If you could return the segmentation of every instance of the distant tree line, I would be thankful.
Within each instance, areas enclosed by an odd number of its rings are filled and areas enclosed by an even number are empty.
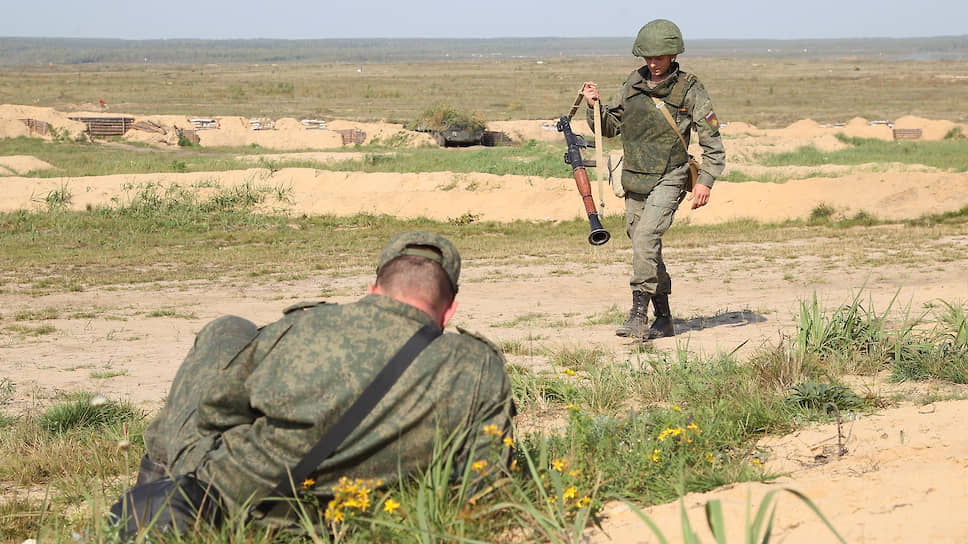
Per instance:
[[[601,38],[551,38],[437,39],[334,39],[300,40],[265,39],[235,40],[132,40],[76,38],[0,38],[0,66],[58,65],[154,63],[159,64],[254,63],[372,63],[521,58],[534,59],[631,56],[632,36]],[[901,60],[968,60],[968,35],[951,37],[839,39],[819,40],[688,40],[686,54],[699,57],[761,57],[766,56],[811,58],[836,57],[876,57]]]

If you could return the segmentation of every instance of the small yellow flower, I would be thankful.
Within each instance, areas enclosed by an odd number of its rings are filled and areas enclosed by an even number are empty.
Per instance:
[[[681,412],[681,408],[678,406],[672,406],[672,410],[676,412]]]
[[[496,424],[490,424],[483,427],[483,431],[486,435],[493,436],[501,436],[502,433]]]
[[[580,476],[581,472],[581,469],[575,469],[569,472],[569,476],[573,477],[574,478]]]
[[[590,497],[586,496],[579,499],[576,503],[579,508],[583,508],[587,507],[590,503]]]
[[[559,473],[564,472],[567,466],[567,460],[558,458],[551,461],[551,468]]]
[[[314,486],[316,482],[313,478],[307,478],[302,482],[301,486],[302,490],[307,490]]]
[[[574,376],[577,374],[576,373],[573,369],[567,368],[565,370],[564,368],[564,373],[569,376]]]
[[[699,431],[699,429],[698,425],[693,422],[693,423],[688,424],[686,428],[690,430],[697,431]]]
[[[761,463],[760,459],[756,458],[751,459],[751,463],[755,466],[761,466],[762,463]]]
[[[653,462],[657,463],[659,462],[661,450],[657,448],[653,451],[651,458]]]
[[[507,447],[513,447],[513,439],[509,437],[505,437],[503,440],[503,444]]]
[[[473,463],[471,467],[474,471],[479,473],[483,473],[488,465],[488,460],[478,460]]]
[[[580,407],[577,405],[570,403],[566,405],[566,408],[571,411],[576,413],[580,411]]]
[[[388,513],[392,513],[400,507],[400,503],[389,497],[384,504],[383,510]]]
[[[338,505],[336,500],[331,500],[328,504],[327,508],[324,514],[325,519],[329,521],[338,522],[342,522],[344,519],[344,513],[342,509]]]
[[[573,499],[577,496],[577,492],[576,488],[572,486],[568,488],[563,492],[562,497],[563,500]]]
[[[516,472],[520,470],[517,459],[512,459],[511,463],[510,464],[510,469],[512,472]]]
[[[714,459],[714,457],[712,453],[710,453],[706,455],[707,462],[712,463],[713,463]]]

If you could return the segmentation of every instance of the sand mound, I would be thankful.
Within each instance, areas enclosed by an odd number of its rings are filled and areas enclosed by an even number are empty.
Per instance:
[[[86,129],[86,124],[67,118],[77,114],[69,114],[57,111],[52,108],[47,108],[17,105],[0,105],[0,138],[12,138],[20,136],[29,136],[51,138],[56,133],[71,139],[78,137],[83,134]],[[24,120],[34,120],[48,125],[48,130],[46,134],[41,131],[31,131]]]
[[[927,140],[941,140],[953,129],[960,126],[952,122],[944,120],[929,120],[922,118],[911,116],[904,116],[894,121],[894,128],[904,129],[907,128],[922,129],[922,139]]]

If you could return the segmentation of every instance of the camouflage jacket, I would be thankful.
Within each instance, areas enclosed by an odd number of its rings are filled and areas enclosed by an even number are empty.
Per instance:
[[[196,471],[201,480],[213,483],[230,505],[257,502],[293,468],[350,406],[395,353],[431,317],[420,310],[385,296],[371,294],[352,304],[309,304],[288,311],[281,320],[259,329],[251,341],[242,345],[247,321],[235,317],[219,319],[204,328],[175,378],[167,404],[145,432],[148,452],[154,460],[168,464],[174,474]],[[378,480],[385,486],[429,464],[437,438],[467,431],[457,439],[457,469],[492,454],[490,466],[507,460],[508,451],[501,448],[501,436],[509,435],[513,406],[502,354],[486,340],[464,332],[443,334],[426,347],[377,406],[314,473],[309,491],[325,502],[341,477]],[[274,509],[268,522],[286,525],[285,508]],[[226,350],[241,349],[234,357],[226,357]]]
[[[725,152],[719,130],[719,124],[710,99],[704,87],[695,75],[678,70],[678,63],[671,66],[672,75],[651,89],[643,75],[644,68],[632,72],[609,103],[602,106],[602,136],[613,137],[621,134],[623,139],[624,162],[622,179],[624,188],[630,192],[647,193],[663,175],[683,165],[689,158],[688,153],[662,113],[657,109],[652,97],[660,98],[675,121],[688,146],[692,130],[696,131],[702,151],[701,167],[698,182],[710,187],[725,168]],[[588,108],[587,123],[594,129],[594,111]]]

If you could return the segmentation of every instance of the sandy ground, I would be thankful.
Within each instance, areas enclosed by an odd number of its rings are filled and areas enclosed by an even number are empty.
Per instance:
[[[35,297],[8,287],[0,293],[3,323],[20,310],[55,307],[62,317],[50,321],[57,333],[32,338],[0,331],[0,376],[13,379],[17,392],[5,410],[26,414],[48,404],[59,391],[82,390],[128,399],[151,411],[161,404],[179,363],[202,325],[221,314],[238,314],[264,324],[277,318],[285,305],[329,292],[334,303],[352,301],[364,293],[369,273],[335,278],[320,277],[271,283],[229,281],[99,287]],[[968,518],[962,514],[968,502],[968,401],[951,401],[919,406],[906,404],[843,424],[845,454],[836,456],[837,426],[811,426],[789,436],[764,439],[765,468],[787,475],[770,484],[738,485],[684,498],[693,525],[708,542],[702,507],[712,497],[723,501],[732,542],[739,541],[748,497],[755,509],[767,491],[790,486],[809,495],[849,542],[962,542],[968,540]],[[439,173],[404,175],[329,172],[323,165],[346,149],[332,136],[337,127],[366,131],[367,139],[392,137],[400,126],[327,121],[328,131],[308,130],[295,120],[276,120],[274,131],[251,131],[246,120],[224,118],[217,129],[200,132],[203,145],[258,145],[285,154],[297,151],[321,163],[320,168],[270,170],[262,168],[214,174],[119,175],[90,178],[27,179],[20,174],[50,166],[33,157],[0,157],[0,210],[44,209],[48,192],[68,187],[74,209],[131,197],[129,187],[150,182],[186,186],[216,178],[222,186],[256,181],[291,188],[293,198],[266,206],[295,213],[355,214],[365,212],[447,219],[470,214],[485,220],[561,220],[584,216],[572,179]],[[740,263],[705,262],[701,250],[667,247],[666,258],[678,286],[672,300],[679,336],[655,342],[657,348],[709,354],[737,349],[746,354],[790,331],[799,302],[817,293],[827,305],[840,305],[863,285],[879,309],[896,295],[916,308],[938,298],[953,302],[968,301],[968,233],[937,242],[951,246],[951,260],[922,267],[901,264],[868,270],[854,268],[840,255],[806,261],[793,282],[780,270],[748,270]],[[593,275],[573,263],[509,268],[466,261],[456,323],[498,341],[539,336],[542,344],[596,344],[634,361],[634,345],[612,334],[613,327],[580,325],[583,317],[626,306],[627,253],[616,258],[612,244],[593,249],[604,258]],[[811,178],[783,183],[716,183],[710,205],[694,212],[684,205],[676,221],[707,225],[740,217],[768,221],[805,217],[821,203],[846,216],[862,211],[887,219],[914,218],[926,213],[956,210],[968,205],[968,174],[896,164],[808,169]],[[796,168],[770,169],[750,164],[757,152],[794,149],[809,142],[824,150],[842,146],[834,134],[892,139],[891,128],[855,118],[838,127],[823,127],[807,119],[780,130],[762,130],[737,122],[723,128],[731,166],[755,177],[798,172]],[[792,495],[780,494],[774,533],[785,542],[833,542],[828,532]],[[607,504],[602,530],[588,530],[587,542],[655,542],[647,528],[625,505]],[[60,112],[22,106],[0,106],[0,138],[30,134],[23,118],[43,120],[70,132],[84,130]],[[552,120],[492,123],[516,140],[561,141]],[[887,385],[881,377],[859,378],[855,389],[888,395],[904,387],[965,392],[938,384]],[[679,539],[679,503],[645,510],[674,542]],[[893,122],[897,128],[922,128],[924,139],[940,139],[956,124],[904,117]],[[173,150],[162,134],[131,131],[129,138]],[[501,325],[534,311],[548,317],[545,324]],[[622,213],[622,204],[605,187],[603,214]],[[189,126],[187,118],[151,117],[165,127]],[[514,356],[514,363],[541,365],[541,356]],[[589,134],[583,122],[574,124],[577,132]],[[417,134],[411,145],[425,144]]]

